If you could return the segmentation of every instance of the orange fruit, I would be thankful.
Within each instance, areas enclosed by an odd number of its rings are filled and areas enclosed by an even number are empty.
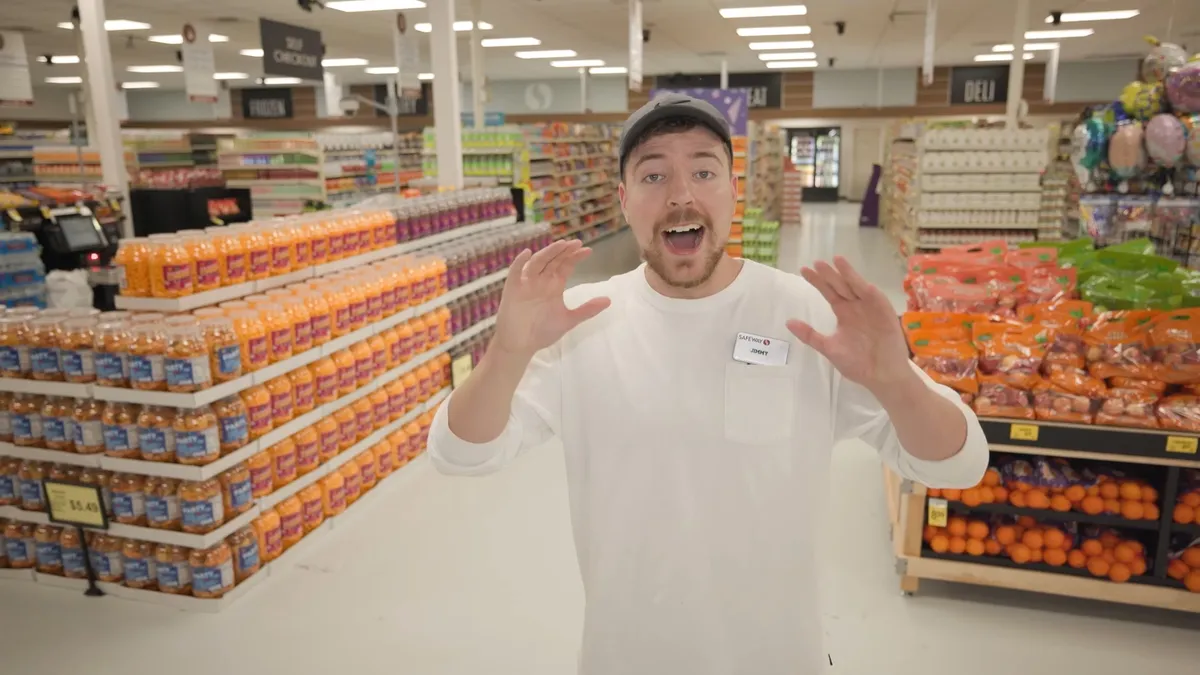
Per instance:
[[[1144,507],[1140,501],[1125,501],[1122,505],[1121,512],[1122,516],[1130,520],[1141,520],[1144,516]]]
[[[1074,503],[1077,503],[1083,500],[1086,496],[1086,492],[1083,486],[1077,485],[1072,485],[1065,490],[1064,495],[1068,500]]]
[[[1099,557],[1103,559],[1110,564],[1117,562],[1113,548],[1106,548]]]
[[[1143,502],[1143,511],[1144,509],[1143,518],[1146,520],[1156,521],[1160,519],[1161,514],[1157,506],[1151,502]]]
[[[967,532],[967,536],[974,539],[982,540],[988,537],[990,531],[987,523],[977,520],[973,520],[968,523]]]
[[[1081,508],[1086,514],[1093,515],[1098,515],[1102,513],[1104,509],[1104,500],[1098,496],[1086,496],[1080,503]]]
[[[944,534],[937,534],[931,538],[929,543],[932,550],[938,553],[946,553],[949,548],[949,538]]]
[[[1190,591],[1194,593],[1200,593],[1200,571],[1193,570],[1187,574],[1183,580],[1185,587]]]
[[[1173,515],[1174,522],[1180,524],[1191,524],[1194,520],[1196,516],[1196,512],[1191,506],[1181,503],[1174,508]]]
[[[982,502],[979,489],[975,488],[970,488],[962,491],[961,502],[968,507],[974,507],[979,506]]]
[[[1100,577],[1106,577],[1111,569],[1110,563],[1100,557],[1091,557],[1087,563],[1087,569],[1093,576]]]
[[[1050,501],[1050,508],[1059,512],[1066,512],[1070,511],[1072,507],[1072,503],[1066,496],[1059,494],[1052,497]]]
[[[1057,567],[1064,565],[1067,562],[1068,554],[1060,549],[1048,549],[1043,553],[1044,562],[1049,565]]]
[[[1080,569],[1086,567],[1087,561],[1087,556],[1081,551],[1079,549],[1070,551],[1067,555],[1067,563],[1071,568]]]
[[[1009,503],[1014,506],[1022,508],[1027,507],[1026,493],[1018,490],[1014,490],[1009,493]]]
[[[1031,553],[1030,560],[1031,563],[1039,563],[1043,562],[1044,557],[1044,553],[1042,549],[1031,549]]]
[[[1044,491],[1035,489],[1030,491],[1027,497],[1028,507],[1036,509],[1046,509],[1050,507],[1050,498]]]
[[[1191,570],[1182,560],[1175,559],[1168,562],[1167,574],[1170,578],[1181,581],[1184,579]]]
[[[1024,564],[1030,562],[1032,556],[1032,552],[1028,547],[1021,543],[1014,543],[1009,549],[1009,555],[1013,562],[1019,564]]]
[[[1119,484],[1119,494],[1122,499],[1134,501],[1142,501],[1142,491],[1140,485],[1131,481],[1127,481]]]
[[[961,497],[962,490],[958,489],[942,489],[942,496],[946,499],[950,501],[960,501]]]
[[[1118,484],[1111,481],[1100,483],[1100,496],[1105,499],[1116,499],[1120,497],[1120,488]]]
[[[1122,542],[1120,538],[1115,532],[1107,531],[1100,535],[1099,540],[1104,547],[1105,548],[1111,548]]]
[[[984,540],[985,549],[985,553],[990,556],[999,556],[1003,549],[1001,544],[994,539],[990,539]]]
[[[1031,549],[1038,550],[1042,549],[1045,545],[1044,538],[1041,532],[1037,530],[1028,530],[1022,538],[1022,543]]]
[[[952,536],[950,539],[949,552],[955,554],[962,554],[966,549],[966,539],[960,536]]]
[[[1109,579],[1116,583],[1123,583],[1129,581],[1132,575],[1130,567],[1123,562],[1118,562],[1111,565],[1108,574]]]
[[[1053,528],[1048,528],[1043,534],[1044,545],[1048,549],[1057,549],[1061,550],[1066,537],[1061,530]]]
[[[934,526],[930,525],[926,525],[923,530],[923,534],[922,539],[924,542],[929,543],[933,537],[938,533],[938,528]]]
[[[1196,509],[1196,516],[1193,522],[1193,524],[1195,524],[1200,525],[1200,509]]]
[[[994,499],[994,503],[1002,504],[1008,502],[1009,498],[1009,493],[1008,489],[1002,486],[996,486],[991,488]]]
[[[996,502],[995,494],[993,488],[986,486],[978,488],[981,503],[986,504],[991,504]]]
[[[1004,525],[997,528],[995,532],[995,539],[1002,545],[1007,546],[1015,542],[1016,540],[1015,528],[1010,525]]]
[[[991,467],[986,471],[982,481],[982,485],[990,487],[994,487],[1001,484],[1001,475],[998,469]]]
[[[1100,497],[1100,488],[1098,484],[1085,488],[1085,492],[1087,496],[1093,496]]]
[[[959,515],[948,519],[947,531],[952,536],[964,537],[967,532],[967,520]]]
[[[984,554],[986,549],[983,541],[979,539],[967,539],[965,551],[968,555],[975,556],[980,556]]]
[[[1083,542],[1081,549],[1084,554],[1090,557],[1098,556],[1103,552],[1104,548],[1100,541],[1094,539],[1090,539]]]
[[[1031,516],[1020,516],[1017,521],[1020,526],[1026,529],[1036,527],[1038,523],[1037,523],[1036,519]]]
[[[1193,490],[1183,495],[1180,501],[1193,509],[1200,508],[1200,491]]]
[[[942,498],[942,490],[938,488],[927,488],[927,493],[928,497],[933,498]]]
[[[1181,552],[1179,559],[1190,568],[1196,570],[1200,570],[1200,546],[1193,546]]]
[[[1105,499],[1104,502],[1105,511],[1110,514],[1118,514],[1121,512],[1122,504],[1119,499],[1114,498],[1112,499]]]
[[[1143,485],[1141,488],[1141,498],[1143,502],[1157,503],[1159,496],[1156,489],[1150,486]]]
[[[1113,550],[1115,559],[1121,563],[1128,563],[1135,559],[1137,554],[1133,547],[1125,543],[1116,545]]]
[[[1124,543],[1133,549],[1137,555],[1141,555],[1145,552],[1145,548],[1143,544],[1136,540],[1129,540]]]
[[[1130,564],[1131,573],[1135,576],[1141,576],[1145,574],[1147,570],[1147,565],[1144,558],[1139,557],[1134,559]]]

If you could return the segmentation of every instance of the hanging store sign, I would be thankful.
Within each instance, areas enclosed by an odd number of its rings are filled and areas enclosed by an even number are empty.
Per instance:
[[[199,103],[217,103],[219,96],[219,82],[214,79],[215,69],[214,51],[208,38],[208,29],[199,30],[191,23],[184,25],[181,32],[182,41],[181,46],[182,61],[184,70],[185,88],[189,101]]]
[[[397,13],[395,29],[393,33],[393,53],[395,64],[398,69],[395,80],[400,92],[401,99],[416,99],[423,96],[422,92],[423,88],[419,79],[419,57],[417,41],[415,36],[408,34],[408,23],[404,13]]]
[[[1009,65],[1001,66],[979,66],[955,67],[951,68],[950,105],[971,105],[1001,103],[1007,102],[1008,89]]]
[[[12,31],[0,31],[0,106],[28,107],[34,104],[32,84],[23,34]]]
[[[241,89],[242,101],[242,111],[244,119],[290,119],[294,115],[292,96],[292,90],[288,88],[266,88],[262,89]]]
[[[430,108],[429,103],[432,99],[432,85],[428,82],[420,82],[419,93],[416,97],[405,95],[403,89],[398,101],[398,116],[425,116],[430,114]],[[388,99],[388,84],[377,84],[374,88],[374,98],[377,103],[386,106]],[[387,113],[381,110],[377,110],[376,116],[386,117]]]
[[[782,73],[730,73],[728,77],[728,89],[746,89],[750,109],[765,108],[780,108],[782,99]],[[677,74],[656,77],[655,82],[658,88],[673,89],[696,88],[715,89],[720,87],[720,74]]]
[[[629,91],[641,92],[643,81],[643,24],[642,0],[629,0],[629,48],[628,83]]]
[[[276,75],[321,81],[323,77],[323,68],[321,63],[323,56],[323,48],[320,32],[297,26],[282,23],[266,19],[260,19],[260,34],[263,52],[263,71],[265,75]]]

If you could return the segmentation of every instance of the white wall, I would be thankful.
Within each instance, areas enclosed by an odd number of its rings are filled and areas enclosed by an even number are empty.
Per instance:
[[[916,104],[918,71],[915,67],[877,70],[819,70],[814,72],[813,108],[833,108],[911,106]],[[882,77],[882,92],[879,84]]]
[[[1126,85],[1138,77],[1139,61],[1131,59],[1123,60],[1074,62],[1065,62],[1060,64],[1056,95],[1056,102],[1085,102],[1115,100]]]
[[[68,100],[70,93],[76,90],[75,86],[66,85],[60,86],[34,87],[34,106],[24,108],[16,107],[3,109],[0,113],[0,119],[27,120],[34,119],[71,120],[71,116]]]
[[[220,91],[217,104],[193,103],[189,101],[185,92],[181,90],[127,90],[130,119],[137,121],[153,121],[227,119],[231,117],[231,105],[228,91]]]
[[[535,80],[489,81],[490,100],[485,105],[486,112],[501,112],[506,114],[557,113],[580,113],[580,82],[577,74],[574,78],[562,78]],[[627,108],[627,79],[623,76],[591,76],[588,85],[588,106],[592,112],[625,112]],[[463,111],[472,111],[472,91],[470,82],[464,80],[461,96]]]

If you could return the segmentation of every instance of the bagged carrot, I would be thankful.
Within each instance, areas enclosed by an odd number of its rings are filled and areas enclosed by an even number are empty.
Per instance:
[[[1070,422],[1085,424],[1091,424],[1094,420],[1094,404],[1091,398],[1072,393],[1052,385],[1046,385],[1038,388],[1033,397],[1035,412],[1037,419],[1045,421]]]
[[[1165,382],[1177,384],[1187,384],[1200,383],[1200,308],[1196,309],[1183,309],[1162,313],[1151,324],[1150,331],[1151,357],[1154,362],[1163,366],[1159,374]]]
[[[1024,419],[1035,419],[1036,415],[1032,406],[1032,396],[1029,391],[1016,388],[1006,382],[1003,378],[993,375],[979,375],[979,391],[974,400],[973,407],[978,416]]]
[[[1159,396],[1151,391],[1128,388],[1112,388],[1100,402],[1100,406],[1094,421],[1099,424],[1141,428],[1160,428],[1155,409]]]
[[[1190,432],[1200,432],[1200,396],[1185,394],[1176,394],[1162,399],[1157,403],[1156,412],[1160,427],[1166,429]]]
[[[1125,377],[1137,379],[1157,379],[1157,370],[1154,366],[1150,354],[1147,324],[1156,314],[1148,310],[1129,310],[1103,313],[1099,315],[1083,336],[1087,347],[1086,357],[1089,371],[1094,377],[1102,379],[1113,377]]]
[[[915,332],[910,335],[910,343],[913,354],[912,360],[936,382],[950,387],[960,392],[974,394],[978,392],[978,384],[976,373],[978,361],[976,349],[967,341],[951,341],[939,339],[936,333],[931,335]]]
[[[1047,345],[1048,332],[1037,326],[1022,326],[1014,324],[973,324],[972,329],[972,342],[979,351],[980,371],[985,374],[999,376],[1004,382],[1021,389],[1031,389],[1039,380],[1038,374]]]

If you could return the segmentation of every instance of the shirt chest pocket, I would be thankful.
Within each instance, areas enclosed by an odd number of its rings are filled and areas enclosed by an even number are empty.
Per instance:
[[[791,372],[783,367],[749,365],[735,362],[726,365],[724,395],[724,427],[726,439],[737,443],[756,445],[775,443],[789,438],[793,435],[795,387]]]

